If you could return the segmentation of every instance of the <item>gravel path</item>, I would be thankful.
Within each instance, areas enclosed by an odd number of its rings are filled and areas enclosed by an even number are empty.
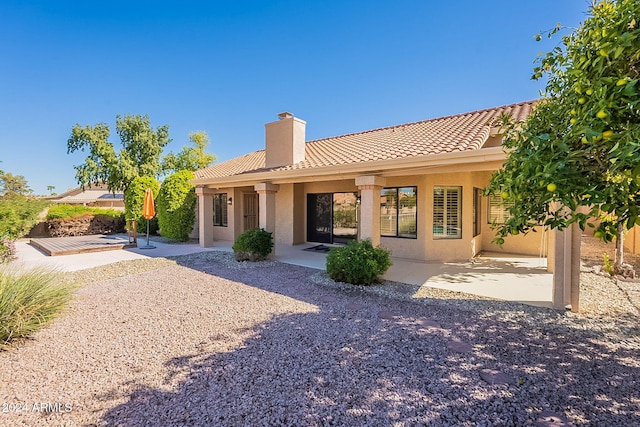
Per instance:
[[[487,425],[640,425],[640,331],[638,327],[638,283],[606,283],[607,297],[628,301],[613,316],[601,307],[581,315],[400,284],[364,288],[335,284],[319,271],[275,262],[236,264],[229,253],[211,252],[188,256],[127,262],[69,274],[68,280],[83,283],[70,309],[57,321],[0,355],[0,425],[61,426],[155,426],[366,425]],[[603,278],[583,272],[585,297],[597,300]]]

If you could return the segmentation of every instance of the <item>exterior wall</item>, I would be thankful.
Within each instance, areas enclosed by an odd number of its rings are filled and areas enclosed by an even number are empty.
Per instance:
[[[508,236],[502,248],[490,242],[496,236],[488,221],[488,199],[481,196],[480,215],[480,235],[473,237],[473,208],[474,188],[484,188],[489,182],[490,172],[459,172],[437,174],[385,177],[385,187],[417,187],[417,238],[380,237],[381,244],[392,251],[393,257],[422,260],[444,261],[453,260],[467,260],[477,255],[482,251],[511,253],[535,256],[553,254],[551,233],[530,233],[526,235]],[[271,194],[275,199],[275,229],[274,238],[277,243],[293,245],[305,242],[307,233],[307,194],[321,193],[354,192],[361,194],[354,179],[343,180],[278,184],[276,192]],[[433,192],[435,186],[462,187],[461,214],[462,238],[456,239],[433,239]],[[225,193],[234,200],[228,207],[228,227],[212,226],[213,240],[233,241],[243,231],[244,223],[242,200],[245,193],[255,193],[255,187],[240,187],[209,190],[213,193]],[[361,212],[359,216],[359,228],[366,216]],[[640,248],[640,236],[630,235],[628,240],[637,239]],[[200,224],[205,224],[212,218],[202,218]]]
[[[274,237],[275,243],[294,244],[294,222],[295,224],[294,211],[295,204],[294,201],[294,184],[281,184],[277,193],[276,194],[276,232]]]
[[[505,241],[502,247],[490,242],[495,238],[495,231],[491,229],[488,212],[488,198],[483,196],[481,210],[481,233],[478,240],[478,245],[480,249],[488,252],[503,252],[533,256],[547,256],[551,251],[550,241],[552,233],[544,231],[542,227],[536,228],[536,232],[531,232],[525,235],[510,235],[505,237]],[[490,172],[483,172],[481,173],[475,173],[474,181],[482,185],[475,186],[482,188],[488,185],[491,174]]]
[[[303,184],[281,184],[276,195],[276,232],[274,238],[275,242],[285,244],[294,245],[306,242],[306,218],[305,214],[306,198]]]
[[[425,229],[425,260],[467,260],[476,255],[482,249],[477,247],[477,239],[473,239],[473,211],[472,207],[474,186],[479,187],[481,183],[473,180],[473,173],[447,173],[447,174],[426,175],[426,191],[422,194],[427,200],[427,208],[421,216],[421,224]],[[462,187],[461,200],[462,211],[461,213],[462,237],[458,239],[434,239],[433,228],[433,192],[435,186],[441,186]]]
[[[624,238],[624,247],[629,251],[634,254],[640,253],[640,227],[635,226],[628,230]]]

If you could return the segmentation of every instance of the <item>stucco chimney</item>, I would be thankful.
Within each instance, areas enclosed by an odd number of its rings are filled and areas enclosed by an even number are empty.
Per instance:
[[[276,167],[294,164],[305,160],[305,134],[306,122],[300,119],[296,118],[289,111],[278,114],[279,120],[265,125],[265,135],[266,167]]]

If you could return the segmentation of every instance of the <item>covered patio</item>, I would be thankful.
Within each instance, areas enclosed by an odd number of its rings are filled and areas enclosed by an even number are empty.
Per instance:
[[[547,259],[539,257],[487,252],[469,261],[459,262],[421,261],[392,257],[393,265],[383,277],[386,280],[404,283],[415,286],[414,298],[419,298],[420,288],[424,286],[477,295],[498,299],[519,302],[539,306],[552,307],[553,273],[547,271]],[[296,245],[276,244],[276,261],[324,270],[326,262],[326,253],[304,250],[317,245],[312,243]],[[232,242],[216,241],[212,249],[231,251]]]

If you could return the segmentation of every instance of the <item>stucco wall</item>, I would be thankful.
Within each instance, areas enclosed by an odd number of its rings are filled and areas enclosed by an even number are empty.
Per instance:
[[[274,239],[276,243],[293,244],[294,240],[294,194],[294,184],[281,184],[276,195],[276,227]]]
[[[624,241],[624,245],[627,250],[634,254],[640,253],[640,227],[634,226],[625,234]]]

